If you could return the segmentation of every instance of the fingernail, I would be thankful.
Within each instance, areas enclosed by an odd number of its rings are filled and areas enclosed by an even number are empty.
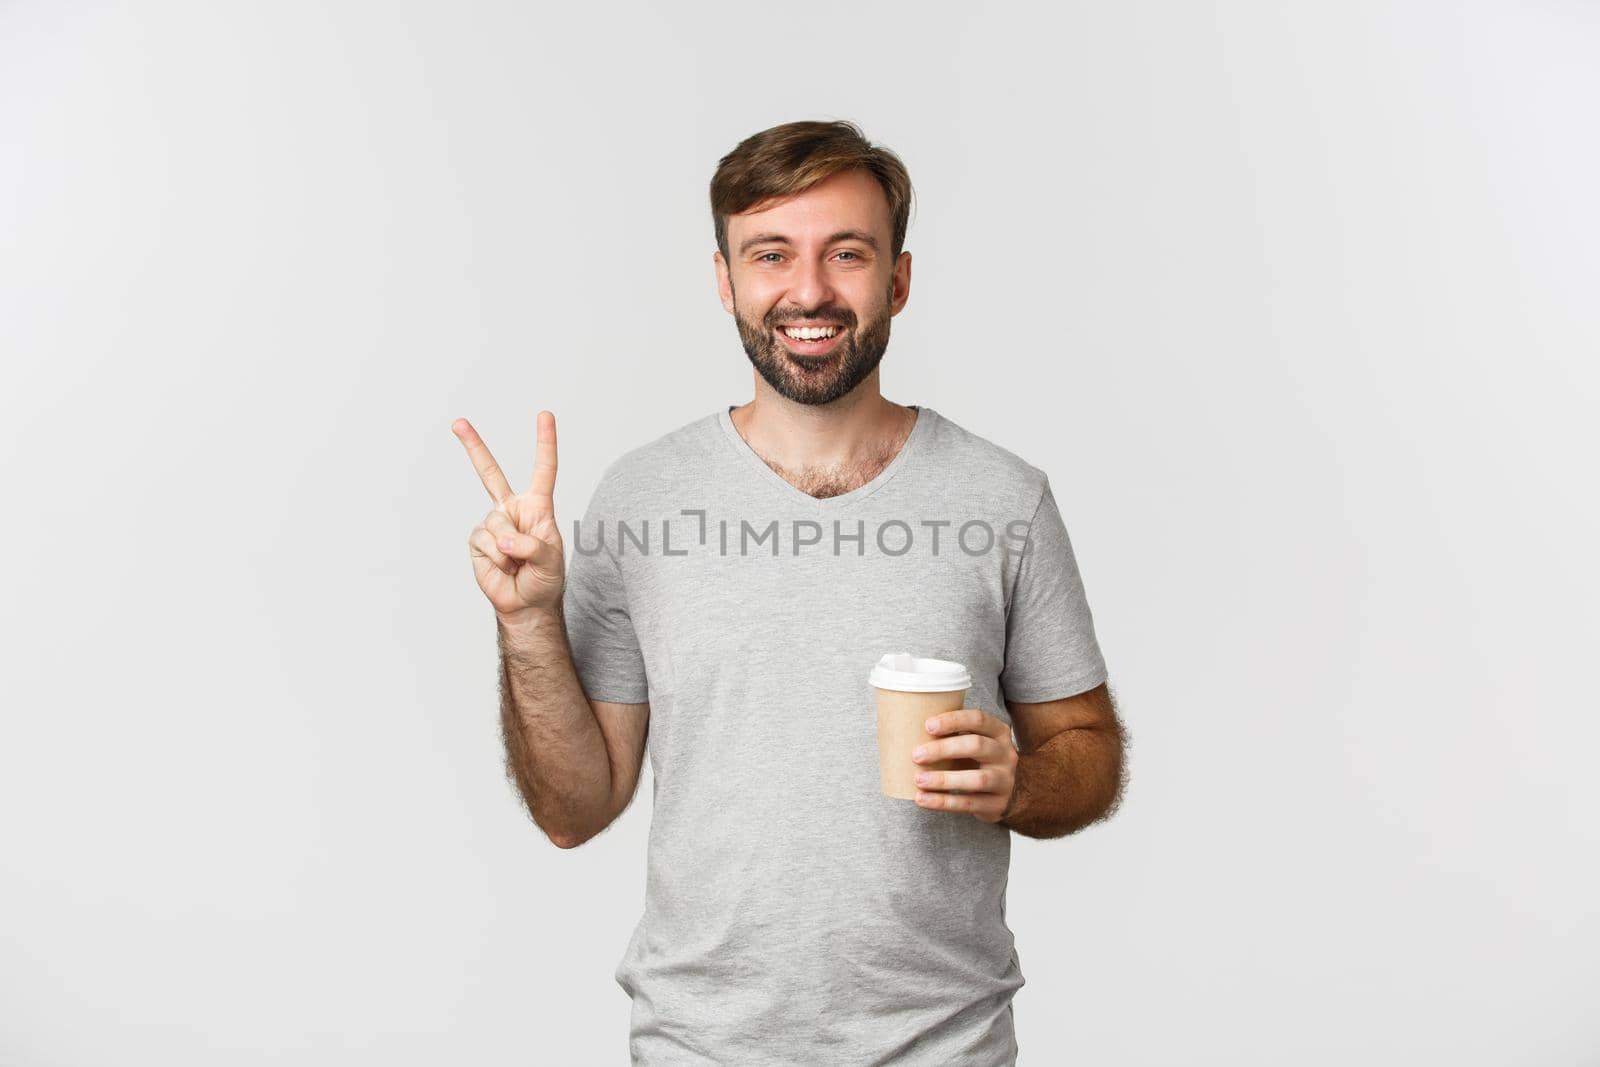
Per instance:
[[[925,773],[920,773],[915,776],[915,784],[922,785],[927,784],[930,776]]]
[[[912,756],[913,760],[921,760],[926,754],[926,750],[919,747],[913,751]]]
[[[931,733],[936,731],[938,722],[937,718],[931,718],[925,722],[925,729]]]

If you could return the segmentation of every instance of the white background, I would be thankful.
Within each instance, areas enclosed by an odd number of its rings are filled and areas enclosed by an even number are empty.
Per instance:
[[[707,184],[718,158],[751,132],[794,118],[849,118],[902,155],[917,187],[912,294],[882,368],[888,397],[931,406],[1047,470],[1070,528],[1132,745],[1128,797],[1115,819],[1060,841],[1016,840],[1008,906],[1027,982],[1015,1001],[1023,1064],[1567,1065],[1600,1063],[1595,661],[1600,230],[1600,6],[1593,3],[860,5],[233,3],[11,3],[0,6],[0,462],[4,462],[3,734],[0,738],[0,1063],[78,1065],[625,1063],[628,1001],[611,976],[641,907],[650,782],[613,830],[569,853],[541,837],[502,774],[492,613],[471,577],[465,537],[489,506],[449,423],[468,415],[522,485],[541,407],[560,420],[559,517],[570,527],[605,465],[626,449],[751,394],[751,370],[715,294]]]

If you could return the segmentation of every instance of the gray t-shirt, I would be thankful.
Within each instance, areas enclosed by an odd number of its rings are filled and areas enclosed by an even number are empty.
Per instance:
[[[841,496],[814,499],[783,480],[742,440],[725,407],[627,453],[606,469],[580,525],[565,532],[569,568],[565,612],[576,671],[591,700],[650,704],[648,746],[654,778],[645,907],[614,977],[632,999],[630,1049],[635,1062],[650,1064],[1010,1064],[1017,1056],[1010,1000],[1025,982],[1004,913],[1011,831],[964,813],[937,811],[880,793],[875,700],[868,673],[883,653],[901,652],[962,662],[973,676],[965,705],[1010,721],[1004,700],[1035,702],[1077,695],[1106,681],[1107,673],[1066,529],[1044,472],[924,406],[899,455],[871,481]]]

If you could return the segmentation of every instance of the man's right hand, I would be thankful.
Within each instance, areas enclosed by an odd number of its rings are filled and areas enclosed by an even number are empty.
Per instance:
[[[541,410],[537,416],[537,448],[531,483],[526,491],[515,495],[501,469],[471,424],[464,417],[453,422],[451,429],[461,442],[495,505],[468,538],[477,581],[502,621],[512,625],[538,616],[555,614],[560,607],[565,585],[564,547],[552,506],[557,466],[556,426],[553,413]]]

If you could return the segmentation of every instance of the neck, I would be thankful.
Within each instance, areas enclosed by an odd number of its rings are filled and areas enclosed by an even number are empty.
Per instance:
[[[739,433],[765,461],[791,471],[848,468],[883,453],[886,447],[896,452],[915,423],[916,413],[906,406],[887,400],[879,393],[877,371],[846,396],[826,405],[808,405],[794,402],[773,390],[757,373],[755,399],[731,411],[730,417]]]

